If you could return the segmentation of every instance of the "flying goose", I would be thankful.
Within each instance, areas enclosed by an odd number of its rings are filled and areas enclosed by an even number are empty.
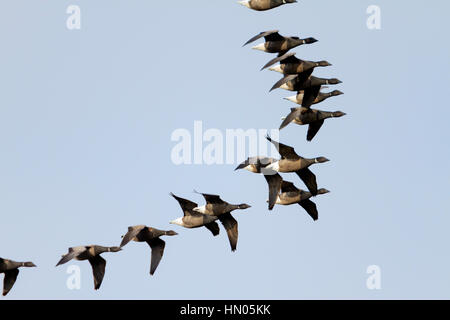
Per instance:
[[[123,237],[123,239],[120,245],[121,249],[123,247],[131,241],[140,242],[146,242],[150,247],[152,252],[151,256],[151,260],[150,275],[153,275],[157,268],[162,258],[164,252],[165,246],[165,241],[159,238],[162,236],[174,236],[179,234],[171,230],[167,231],[159,230],[154,228],[143,225],[133,226],[128,227],[128,231]]]
[[[309,169],[310,166],[317,163],[324,163],[329,161],[326,157],[321,157],[310,159],[304,158],[298,155],[292,147],[282,144],[271,139],[270,136],[266,136],[267,140],[271,142],[277,149],[281,156],[281,159],[267,166],[267,169],[273,170],[277,172],[282,172],[286,173],[291,172],[295,172],[305,184],[314,197],[318,194],[317,186],[316,177]]]
[[[308,130],[307,137],[307,141],[311,141],[319,131],[321,127],[324,123],[325,119],[342,117],[347,114],[340,111],[333,112],[323,111],[308,108],[300,107],[298,108],[291,108],[291,112],[282,120],[284,120],[280,126],[280,130],[282,129],[292,122],[299,125],[309,125]]]
[[[321,86],[324,85],[336,85],[342,83],[339,79],[333,78],[331,79],[319,78],[311,75],[312,71],[310,70],[296,75],[287,75],[274,84],[270,91],[272,91],[278,88],[284,89],[290,91],[299,91],[307,89],[312,87],[316,87],[317,95],[316,93],[316,98]]]
[[[324,67],[331,66],[330,62],[324,61],[310,61],[298,59],[295,55],[297,53],[291,52],[275,58],[268,62],[262,69],[266,69],[266,68],[270,67],[269,70],[278,72],[284,74],[297,74],[318,67]],[[279,62],[279,65],[272,67],[271,66]]]
[[[310,90],[299,90],[296,95],[284,98],[286,100],[288,100],[297,104],[304,106],[303,101],[305,100],[305,105],[309,104],[310,102],[309,98],[310,99],[314,96],[314,92]],[[338,90],[334,90],[334,91],[326,93],[321,92],[319,91],[317,95],[314,100],[313,100],[311,105],[320,103],[329,98],[335,96],[341,95],[344,93]],[[312,94],[311,97],[307,95]],[[303,98],[305,98],[305,93],[306,95],[306,99]]]
[[[318,212],[316,204],[310,200],[313,196],[310,192],[306,192],[295,187],[293,183],[286,181],[282,181],[281,192],[277,199],[276,204],[281,205],[290,205],[298,203],[300,205],[301,205],[314,221],[318,220]],[[325,194],[330,192],[323,188],[318,190],[318,194]]]
[[[303,39],[301,39],[298,37],[285,37],[280,35],[277,30],[262,32],[255,36],[246,42],[244,46],[257,40],[264,36],[265,42],[253,47],[253,49],[259,50],[270,53],[278,53],[279,57],[283,55],[291,49],[304,44],[311,44],[319,41],[311,37]]]
[[[177,200],[182,210],[183,210],[184,216],[171,221],[169,223],[174,224],[187,228],[194,228],[205,227],[210,230],[213,236],[217,236],[220,231],[219,227],[216,221],[218,217],[203,214],[195,211],[192,209],[197,208],[198,204],[189,200],[178,197],[172,193],[170,195]]]
[[[239,165],[234,171],[244,169],[253,173],[263,174],[268,184],[269,192],[269,202],[268,209],[272,210],[275,204],[278,195],[281,188],[282,179],[280,175],[274,171],[266,168],[269,165],[277,161],[276,159],[265,157],[250,157]]]
[[[288,3],[295,3],[298,1],[296,0],[242,0],[244,1],[239,1],[237,2],[251,9],[258,11],[264,11],[272,9]]]
[[[84,246],[72,247],[68,249],[68,253],[62,256],[61,260],[57,263],[56,267],[66,263],[73,259],[80,261],[88,260],[91,265],[93,270],[94,284],[94,289],[97,290],[99,289],[102,283],[105,274],[106,262],[100,255],[106,252],[118,252],[122,250],[120,247],[107,247],[95,245],[90,245],[88,246]]]
[[[0,273],[4,273],[3,291],[2,295],[5,296],[7,295],[14,285],[18,276],[19,272],[19,268],[26,267],[30,268],[32,267],[36,267],[35,263],[29,262],[16,262],[11,260],[0,258]]]
[[[200,213],[217,217],[221,222],[225,229],[226,229],[232,251],[234,252],[236,250],[238,238],[238,223],[231,214],[232,211],[237,210],[243,210],[251,207],[250,205],[244,204],[234,205],[224,201],[217,195],[201,193],[195,191],[203,196],[206,202],[206,205],[194,208],[193,210]]]

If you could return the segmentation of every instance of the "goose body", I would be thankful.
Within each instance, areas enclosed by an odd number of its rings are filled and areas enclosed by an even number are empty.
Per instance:
[[[250,205],[246,204],[238,204],[240,205],[231,204],[221,199],[220,196],[202,193],[200,193],[204,198],[207,203],[203,206],[197,207],[192,210],[206,215],[217,216],[217,217],[224,214],[229,213],[235,210],[244,210],[251,207]]]
[[[284,119],[280,126],[280,130],[287,126],[288,124],[292,122],[298,125],[309,125],[307,136],[307,140],[310,141],[314,138],[324,123],[325,120],[331,118],[336,118],[341,117],[346,114],[340,111],[333,112],[323,111],[301,107],[297,108],[291,108],[291,112]]]
[[[276,204],[285,206],[290,205],[297,204],[301,205],[314,220],[318,220],[318,212],[317,207],[314,202],[310,200],[313,196],[313,194],[309,192],[304,191],[295,187],[293,183],[286,181],[282,181],[281,192],[276,200]],[[329,192],[328,190],[321,188],[323,189],[319,189],[317,194],[325,194]]]
[[[311,69],[309,70],[297,75],[288,75],[283,78],[273,85],[270,91],[279,88],[290,91],[299,91],[308,89],[314,87],[318,88],[317,95],[320,90],[320,87],[324,85],[336,85],[342,83],[339,79],[333,78],[329,79],[323,78],[319,78],[311,75],[312,71]]]
[[[19,268],[25,267],[29,268],[37,266],[31,262],[17,262],[12,260],[0,258],[0,273],[4,273],[3,290],[2,295],[5,296],[10,292],[16,281],[19,273]]]
[[[313,38],[309,38],[301,39],[298,37],[286,37],[279,34],[277,29],[276,30],[268,31],[262,32],[249,40],[244,44],[244,46],[257,40],[264,36],[265,42],[251,48],[254,49],[269,53],[278,53],[280,57],[290,50],[298,46],[305,44],[310,44],[318,41]]]
[[[286,4],[292,3],[296,3],[298,1],[294,0],[242,0],[244,1],[239,1],[237,2],[251,9],[258,11],[264,11],[272,9],[280,6]]]
[[[314,102],[318,97],[321,89],[323,85],[328,84],[338,84],[342,82],[337,79],[330,79],[318,78],[311,75],[315,68],[312,68],[308,70],[295,75],[288,75],[284,77],[276,83],[273,86],[270,90],[271,91],[278,88],[281,88],[292,91],[296,91],[299,93],[296,95],[301,97],[301,106],[309,108]]]
[[[224,227],[226,229],[229,240],[230,245],[233,252],[236,250],[238,238],[238,223],[235,218],[230,213],[235,210],[242,210],[252,207],[247,204],[241,204],[237,205],[231,204],[222,200],[219,195],[214,195],[210,194],[200,193],[204,198],[206,202],[206,205],[199,207],[194,208],[194,211],[210,216],[217,217]]]
[[[334,91],[326,93],[320,92],[319,91],[317,95],[312,102],[311,105],[320,103],[331,97],[337,96],[342,94],[344,93],[338,90],[334,90]],[[305,100],[305,104],[307,104],[306,100],[308,99],[307,92],[306,93],[306,99],[304,99],[305,97],[305,90],[301,90],[297,92],[297,95],[291,96],[283,99],[285,99],[300,105],[303,105],[304,100]]]
[[[304,158],[298,155],[292,147],[282,144],[273,140],[267,135],[267,139],[274,144],[281,156],[281,159],[267,166],[267,169],[273,170],[277,172],[282,172],[286,173],[291,172],[295,172],[300,178],[304,182],[308,189],[314,196],[317,195],[317,186],[316,177],[309,169],[310,166],[317,163],[324,163],[330,161],[324,157],[311,158],[311,159]]]
[[[187,228],[196,228],[205,227],[210,230],[213,236],[217,236],[220,231],[219,227],[216,221],[218,218],[215,216],[203,214],[195,211],[193,209],[198,207],[197,203],[191,201],[177,196],[172,193],[171,194],[172,197],[177,200],[182,210],[183,210],[184,216],[171,221],[170,223],[178,225]]]
[[[278,72],[284,74],[290,75],[297,74],[313,69],[317,67],[324,67],[331,66],[330,62],[324,61],[312,61],[302,60],[295,57],[295,52],[290,52],[292,53],[287,53],[283,55],[273,59],[266,64],[263,68],[264,69],[269,67],[269,70]],[[280,64],[276,66],[270,67],[273,65],[277,63],[278,61]]]
[[[127,245],[130,241],[139,242],[146,242],[150,247],[152,252],[151,257],[150,275],[154,274],[161,260],[164,253],[165,245],[165,241],[159,238],[162,236],[174,236],[178,234],[171,230],[169,231],[159,230],[155,228],[144,226],[146,225],[139,225],[137,226],[132,226],[128,227],[128,231],[123,237],[120,247]]]
[[[62,256],[62,257],[56,266],[58,266],[66,263],[73,259],[75,260],[82,261],[88,260],[91,265],[93,271],[94,281],[94,289],[97,290],[99,289],[102,283],[105,274],[106,262],[100,255],[107,252],[117,252],[121,251],[121,247],[107,247],[96,245],[90,245],[86,246],[82,246],[72,247],[68,249],[68,253]]]

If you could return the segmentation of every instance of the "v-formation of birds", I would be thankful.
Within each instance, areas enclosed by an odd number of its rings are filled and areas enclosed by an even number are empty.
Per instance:
[[[314,77],[312,74],[315,68],[332,66],[328,61],[307,61],[297,58],[295,53],[289,51],[299,46],[318,42],[312,37],[304,38],[283,36],[276,30],[262,32],[251,38],[245,45],[264,38],[264,42],[252,48],[277,55],[261,69],[269,69],[283,74],[283,78],[272,87],[271,91],[278,88],[296,92],[295,96],[284,98],[300,106],[291,109],[288,115],[282,119],[280,130],[292,123],[300,125],[308,125],[307,140],[312,141],[324,123],[325,119],[342,117],[346,114],[340,111],[332,112],[313,109],[310,107],[331,97],[341,95],[342,91],[336,90],[326,93],[320,91],[324,86],[340,84],[341,80]],[[314,220],[318,219],[317,205],[310,199],[316,196],[328,193],[328,189],[318,188],[316,176],[309,168],[313,165],[330,161],[323,156],[307,159],[297,154],[294,148],[273,140],[267,135],[267,140],[275,145],[280,155],[280,159],[257,156],[250,157],[234,170],[244,169],[251,172],[264,175],[268,185],[268,209],[272,211],[275,205],[290,205],[299,204]],[[100,254],[118,252],[130,242],[146,242],[151,249],[150,275],[154,274],[163,256],[166,242],[160,238],[164,236],[176,236],[177,232],[161,230],[143,225],[129,227],[119,246],[107,247],[96,245],[81,246],[69,248],[67,254],[63,255],[56,267],[74,259],[81,261],[88,260],[92,267],[95,290],[99,289],[105,275],[106,261]],[[183,212],[183,216],[169,223],[188,228],[196,228],[205,227],[216,237],[220,231],[217,219],[226,230],[232,251],[236,251],[238,239],[238,223],[231,213],[236,210],[244,210],[251,207],[247,204],[231,204],[223,200],[217,195],[201,193],[207,203],[201,207],[195,202],[170,194],[178,202]],[[33,262],[19,262],[0,258],[0,273],[4,273],[3,296],[7,295],[12,288],[22,267],[37,267]],[[294,0],[244,0],[239,3],[253,10],[260,11],[270,10],[283,5],[298,2]],[[279,173],[296,173],[306,186],[307,191],[300,189],[291,182],[284,180]]]

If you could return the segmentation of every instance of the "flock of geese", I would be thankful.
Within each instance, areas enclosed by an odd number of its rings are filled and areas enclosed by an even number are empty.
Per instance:
[[[305,61],[298,58],[290,50],[301,45],[315,43],[317,39],[311,38],[287,37],[280,35],[278,30],[262,32],[243,45],[246,45],[264,37],[265,42],[253,48],[278,55],[263,67],[283,74],[283,78],[274,85],[271,90],[280,88],[296,92],[295,96],[285,98],[297,104],[283,120],[280,130],[292,123],[300,125],[308,125],[307,140],[311,141],[323,125],[325,119],[341,117],[346,114],[340,111],[332,112],[311,109],[312,105],[317,104],[331,97],[343,94],[337,90],[326,93],[319,91],[325,86],[342,83],[337,79],[325,79],[312,76],[315,67],[326,67],[332,65],[326,61]],[[281,205],[299,204],[315,221],[319,218],[316,204],[311,201],[312,197],[328,193],[326,189],[318,189],[316,177],[310,169],[312,165],[329,161],[326,157],[304,158],[297,154],[293,148],[273,140],[268,135],[266,139],[276,147],[281,157],[277,159],[265,157],[250,157],[234,170],[244,169],[257,174],[263,174],[268,184],[269,194],[268,209],[272,210],[276,204]],[[72,247],[62,257],[56,266],[62,265],[72,260],[87,261],[92,265],[95,291],[100,288],[105,274],[106,260],[100,256],[104,253],[118,252],[130,242],[146,242],[151,249],[150,275],[154,274],[163,256],[166,242],[160,237],[178,235],[175,231],[160,230],[143,225],[129,227],[119,246],[107,247],[95,245]],[[177,196],[172,193],[170,195],[178,202],[183,212],[183,216],[169,223],[188,228],[206,228],[216,237],[220,231],[218,219],[227,232],[232,252],[236,250],[238,238],[238,223],[231,213],[236,210],[244,210],[251,207],[247,204],[231,204],[223,200],[217,195],[201,193],[206,203],[202,207],[194,202]],[[33,262],[19,262],[0,258],[0,273],[4,273],[3,296],[7,295],[15,283],[19,273],[19,268],[37,267]],[[285,4],[298,2],[294,0],[246,0],[238,2],[251,9],[259,11],[269,10]],[[291,182],[284,180],[279,173],[296,173],[306,186],[308,192],[298,188]]]

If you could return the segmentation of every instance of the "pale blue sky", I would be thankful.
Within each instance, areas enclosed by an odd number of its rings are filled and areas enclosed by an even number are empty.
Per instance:
[[[447,42],[449,3],[442,1],[320,1],[305,0],[267,12],[254,12],[231,1],[188,1],[25,0],[0,2],[0,218],[0,257],[34,261],[40,268],[23,271],[7,299],[283,299],[328,298],[335,299],[450,298],[449,169],[448,89],[449,85],[449,46]],[[311,144],[306,142],[306,128],[291,125],[281,132],[282,141],[295,147],[302,156],[325,156],[333,161],[314,168],[320,185],[333,192],[316,199],[320,214],[319,222],[313,222],[299,206],[277,207],[271,214],[267,210],[267,187],[264,178],[247,172],[233,172],[234,165],[173,165],[170,159],[172,146],[171,133],[178,128],[192,129],[195,120],[202,120],[205,128],[230,129],[276,129],[293,104],[281,99],[292,94],[282,90],[267,92],[280,75],[259,69],[273,56],[241,46],[254,34],[276,28],[283,34],[319,38],[317,43],[296,49],[299,58],[330,61],[334,66],[317,70],[319,76],[338,77],[345,95],[325,101],[318,109],[346,111],[347,117],[328,121]],[[150,251],[146,244],[130,243],[122,253],[104,255],[108,263],[102,289],[95,293],[89,264],[82,261],[82,290],[72,292],[66,288],[66,267],[53,267],[68,247],[83,244],[117,245],[129,225],[144,224],[177,231],[180,236],[167,238],[166,252],[154,277],[149,277]],[[228,202],[252,204],[252,209],[234,214],[239,222],[238,252],[231,253],[225,231],[215,239],[205,229],[187,230],[167,223],[183,214],[168,192],[202,203],[192,190],[221,194]],[[382,272],[382,290],[372,292],[366,288],[366,267],[379,264]],[[70,31],[66,28],[66,9],[71,3],[81,6],[82,30]],[[366,8],[373,3],[381,6],[382,30],[368,30]],[[286,179],[303,186],[296,175],[285,175]]]

